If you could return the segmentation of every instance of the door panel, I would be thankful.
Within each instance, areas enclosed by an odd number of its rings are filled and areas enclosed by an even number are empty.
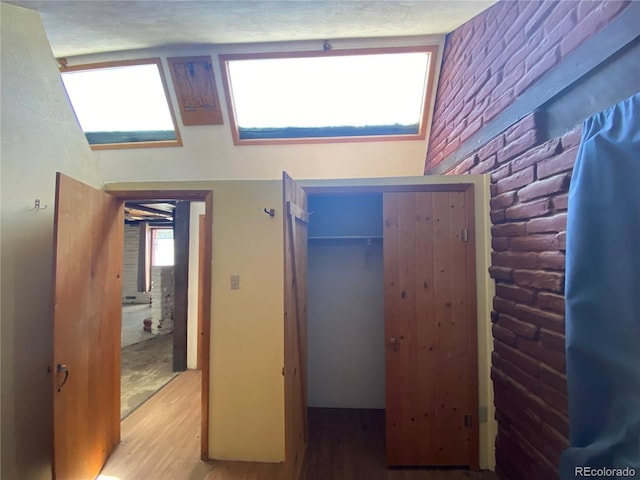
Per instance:
[[[463,240],[462,233],[469,225],[466,192],[434,192],[384,193],[385,332],[387,341],[386,356],[386,404],[387,464],[395,465],[475,465],[472,450],[477,448],[471,414],[477,410],[476,373],[469,355],[475,355],[474,313],[470,306],[471,293],[469,279],[475,281],[473,259],[469,252],[473,244]]]
[[[308,220],[306,192],[287,175],[283,172],[284,226],[284,283],[284,350],[285,402],[285,457],[286,479],[297,480],[300,475],[308,440],[307,421],[307,385],[306,381],[307,349],[307,233]]]
[[[53,478],[79,480],[95,478],[120,439],[120,346],[121,324],[121,278],[124,218],[122,202],[104,193],[58,173],[56,181],[56,204],[54,220],[54,251],[53,398],[54,419]]]

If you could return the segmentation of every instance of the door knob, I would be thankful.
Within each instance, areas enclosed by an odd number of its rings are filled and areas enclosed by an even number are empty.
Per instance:
[[[396,344],[397,344],[397,338],[395,337],[390,337],[388,341],[389,341],[389,343],[393,345]]]

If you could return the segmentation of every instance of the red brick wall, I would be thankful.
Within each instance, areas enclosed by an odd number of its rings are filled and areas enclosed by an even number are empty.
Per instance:
[[[583,0],[579,1],[501,1],[448,35],[444,51],[425,169],[426,174],[452,153],[467,139],[492,120],[543,75],[555,66],[587,38],[605,26],[627,6],[630,2],[613,0],[605,1]]]
[[[568,423],[565,368],[564,307],[564,275],[567,192],[580,138],[581,128],[577,127],[560,138],[538,143],[538,115],[531,114],[499,135],[473,155],[447,173],[458,174],[489,172],[491,180],[492,258],[490,275],[497,281],[492,313],[494,345],[492,365],[498,434],[496,441],[496,470],[501,479],[524,480],[551,480],[559,477],[556,473],[560,454],[568,445]]]

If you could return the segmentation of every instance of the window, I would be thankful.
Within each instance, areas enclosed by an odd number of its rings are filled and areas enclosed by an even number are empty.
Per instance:
[[[152,266],[170,266],[174,265],[174,240],[173,229],[165,228],[151,228],[151,248]]]
[[[63,82],[79,123],[93,149],[166,146],[179,146],[181,142],[171,107],[159,58],[119,62],[110,62],[90,65],[62,66],[61,73]]]
[[[434,72],[436,47],[407,47],[403,48],[262,54],[221,55],[220,58],[235,144],[296,143],[336,141],[389,140],[425,139],[426,123]]]

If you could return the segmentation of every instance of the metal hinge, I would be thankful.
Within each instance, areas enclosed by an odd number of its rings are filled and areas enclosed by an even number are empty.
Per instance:
[[[464,242],[468,242],[468,228],[463,228],[461,231],[461,240]]]

